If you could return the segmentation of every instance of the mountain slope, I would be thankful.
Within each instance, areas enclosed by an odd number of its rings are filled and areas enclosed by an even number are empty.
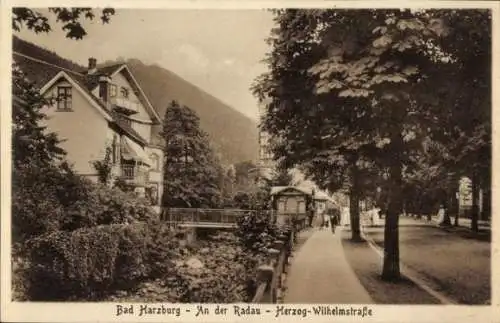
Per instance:
[[[163,118],[166,109],[171,101],[175,100],[182,105],[186,105],[197,113],[200,119],[202,129],[209,134],[214,147],[224,163],[234,163],[247,160],[256,160],[258,156],[258,136],[257,123],[229,106],[168,70],[156,65],[147,65],[136,59],[129,59],[127,64],[153,105]],[[161,131],[161,127],[157,127],[152,132],[155,136]]]

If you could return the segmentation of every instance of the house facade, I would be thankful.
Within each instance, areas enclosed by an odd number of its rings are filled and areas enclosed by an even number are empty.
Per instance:
[[[151,131],[152,126],[160,124],[161,118],[151,104],[127,65],[122,63],[98,67],[96,58],[89,58],[87,67],[77,65],[53,53],[15,37],[13,41],[13,60],[29,80],[35,83],[45,97],[51,100],[51,104],[42,111],[47,115],[46,125],[49,130],[58,134],[62,146],[67,152],[67,159],[73,166],[77,173],[97,182],[98,174],[93,162],[105,160],[106,156],[112,165],[112,175],[115,180],[120,180],[134,189],[139,195],[148,196],[154,205],[160,206],[163,187],[163,151],[161,147],[152,144]]]

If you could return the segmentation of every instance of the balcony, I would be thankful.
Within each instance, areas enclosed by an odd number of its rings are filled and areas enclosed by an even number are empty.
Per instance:
[[[147,183],[148,181],[148,172],[146,168],[132,165],[121,165],[120,168],[120,178],[126,181],[127,183],[137,185],[143,185]]]
[[[138,107],[139,103],[137,102],[132,101],[128,99],[120,97],[114,97],[110,98],[109,102],[114,105],[120,110],[128,114],[134,114],[138,112]]]

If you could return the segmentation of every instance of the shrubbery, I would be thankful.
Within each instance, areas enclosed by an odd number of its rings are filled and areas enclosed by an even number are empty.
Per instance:
[[[239,218],[238,225],[235,234],[238,239],[242,249],[242,255],[239,261],[244,265],[247,281],[247,293],[250,298],[255,293],[257,286],[257,270],[259,266],[268,262],[269,257],[268,250],[272,248],[273,244],[284,231],[284,229],[277,227],[271,220],[270,215],[266,212],[259,212],[256,214],[249,214]]]
[[[271,248],[273,243],[282,232],[284,231],[271,222],[271,216],[266,212],[257,212],[257,214],[248,214],[238,218],[238,226],[236,232],[235,232],[245,250],[252,253],[266,253],[269,248]]]
[[[59,230],[71,231],[80,228],[106,224],[130,223],[136,221],[144,221],[155,217],[154,211],[149,207],[147,199],[138,198],[134,194],[93,183],[73,173],[68,166],[49,166],[41,167],[35,161],[21,166],[13,172],[12,217],[12,224],[14,241],[19,242],[44,233]]]
[[[178,242],[171,233],[158,223],[139,223],[131,225],[105,225],[79,229],[71,232],[57,231],[34,238],[30,243],[30,259],[31,266],[28,277],[28,290],[32,300],[97,300],[105,297],[114,290],[133,290],[141,281],[163,277],[174,268],[172,261],[175,257],[175,251],[179,249]]]
[[[96,299],[115,288],[131,289],[141,280],[160,276],[168,268],[169,249],[176,240],[161,225],[151,222],[158,217],[150,206],[147,199],[139,198],[135,194],[92,182],[73,173],[70,167],[65,164],[41,164],[36,161],[32,161],[22,164],[18,164],[13,173],[12,216],[13,242],[13,288],[16,299],[25,300],[41,300]]]
[[[246,297],[246,281],[245,268],[239,260],[241,254],[241,250],[233,234],[219,233],[199,242],[199,249],[184,258],[192,256],[202,261],[204,267],[198,268],[192,268],[184,261],[177,269],[176,284],[179,284],[179,302],[202,302],[221,303],[244,302]]]

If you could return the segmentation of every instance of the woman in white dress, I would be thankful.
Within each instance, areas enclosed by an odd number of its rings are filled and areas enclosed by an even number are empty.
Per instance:
[[[324,228],[328,228],[330,227],[330,223],[329,223],[330,221],[329,216],[326,212],[324,213],[323,214],[323,226]]]

